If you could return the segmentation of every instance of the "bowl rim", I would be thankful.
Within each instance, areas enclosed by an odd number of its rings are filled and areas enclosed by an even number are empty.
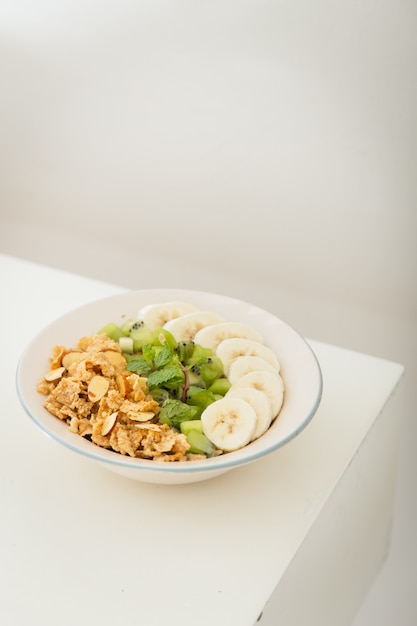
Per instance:
[[[145,471],[173,474],[200,473],[231,469],[257,460],[284,446],[298,435],[310,422],[316,413],[321,402],[323,393],[323,375],[317,356],[305,338],[289,324],[269,311],[244,300],[213,292],[169,287],[165,289],[161,288],[123,291],[119,293],[90,301],[74,308],[59,316],[43,327],[32,339],[20,356],[16,371],[15,382],[18,398],[27,415],[44,434],[65,447],[82,456],[99,463],[135,471]],[[179,462],[157,461],[126,456],[98,446],[75,433],[70,433],[67,425],[58,420],[65,428],[64,432],[66,436],[61,436],[46,425],[31,408],[22,389],[22,380],[26,360],[33,347],[53,326],[64,322],[75,314],[92,307],[118,300],[122,297],[131,297],[148,295],[166,294],[167,292],[176,293],[178,299],[182,299],[203,296],[207,298],[215,297],[236,305],[243,305],[273,318],[294,335],[303,346],[306,354],[314,365],[315,374],[317,378],[315,396],[310,408],[294,429],[288,435],[252,451],[251,444],[235,451],[222,454],[218,456],[200,460]],[[55,420],[59,419],[45,410],[48,419]],[[74,444],[68,433],[74,436]],[[84,450],[83,443],[89,444]]]

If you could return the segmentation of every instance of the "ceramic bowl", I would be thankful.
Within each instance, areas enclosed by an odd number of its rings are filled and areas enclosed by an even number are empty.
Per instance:
[[[137,291],[129,291],[90,303],[71,311],[57,319],[41,331],[31,342],[22,355],[17,370],[17,389],[20,401],[29,416],[42,431],[58,443],[108,469],[129,478],[144,482],[168,484],[190,483],[209,479],[244,465],[255,462],[288,443],[306,427],[317,411],[322,396],[322,377],[319,363],[308,342],[288,324],[269,312],[253,304],[222,295],[199,291],[175,289],[148,289]],[[235,451],[199,461],[175,462],[159,462],[128,457],[99,447],[69,430],[67,425],[49,413],[43,406],[45,397],[36,391],[37,384],[49,367],[49,357],[52,347],[56,344],[73,347],[81,337],[95,333],[108,322],[122,323],[126,318],[135,318],[143,305],[178,300],[191,302],[201,309],[217,312],[227,320],[244,322],[259,330],[263,334],[265,344],[275,352],[281,367],[280,371],[285,387],[284,402],[279,415],[265,434],[245,447]]]

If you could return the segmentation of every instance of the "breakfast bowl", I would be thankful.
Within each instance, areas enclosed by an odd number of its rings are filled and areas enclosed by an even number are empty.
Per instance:
[[[27,414],[46,435],[75,453],[111,471],[131,479],[149,483],[172,484],[191,483],[209,479],[256,461],[287,444],[307,426],[318,410],[322,393],[322,374],[317,358],[306,340],[288,324],[271,313],[251,303],[223,295],[194,290],[178,289],[146,289],[137,291],[129,291],[92,302],[71,311],[55,320],[34,337],[21,356],[16,373],[16,384],[19,399]],[[276,357],[279,375],[283,385],[283,396],[279,411],[263,434],[236,449],[228,450],[202,458],[197,454],[190,460],[171,461],[131,456],[101,446],[71,429],[66,421],[52,414],[45,406],[45,395],[39,392],[38,383],[51,369],[51,353],[54,346],[64,346],[68,350],[76,346],[81,338],[95,335],[110,323],[121,327],[128,320],[138,320],[138,312],[157,304],[177,302],[190,303],[197,311],[209,311],[219,316],[219,320],[244,325],[260,335],[259,342],[265,345]]]

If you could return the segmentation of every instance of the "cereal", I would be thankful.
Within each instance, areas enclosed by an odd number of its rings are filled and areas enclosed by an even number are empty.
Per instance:
[[[67,423],[70,431],[91,440],[94,444],[124,455],[139,458],[162,461],[181,461],[192,460],[195,455],[187,455],[190,446],[185,435],[175,431],[166,424],[158,424],[159,405],[149,393],[145,378],[126,370],[126,360],[117,343],[103,334],[81,338],[75,348],[67,349],[62,346],[54,346],[50,357],[52,369],[38,382],[37,391],[47,396],[44,405],[51,414]]]

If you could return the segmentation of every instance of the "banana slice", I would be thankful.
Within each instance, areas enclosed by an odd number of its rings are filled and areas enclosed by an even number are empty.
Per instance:
[[[266,432],[272,421],[272,407],[268,396],[263,392],[252,387],[232,387],[225,396],[230,397],[237,397],[241,398],[250,404],[255,411],[257,419],[254,432],[251,437],[251,441],[256,439]]]
[[[226,452],[234,451],[247,445],[251,440],[256,427],[257,417],[255,411],[251,405],[243,399],[236,397],[225,397],[209,405],[203,412],[201,416],[201,420],[204,433],[210,441],[215,444],[217,448]]]
[[[272,350],[263,344],[249,339],[239,338],[229,338],[231,339],[226,339],[219,344],[216,350],[216,355],[222,360],[226,376],[228,376],[229,370],[233,361],[242,356],[257,356],[267,361],[277,370],[279,370],[279,364],[276,356]]]
[[[174,336],[177,341],[180,341],[193,339],[198,331],[207,326],[225,321],[222,317],[216,313],[209,311],[195,311],[183,315],[167,322],[162,326]]]
[[[250,339],[263,344],[263,338],[262,334],[252,327],[244,323],[236,322],[222,322],[207,326],[196,333],[194,340],[195,342],[215,351],[220,342],[226,339],[234,337]]]
[[[190,303],[179,301],[171,301],[167,302],[147,305],[141,308],[138,313],[138,319],[142,320],[146,326],[153,330],[161,327],[170,320],[177,318],[188,313],[198,311],[197,307]]]
[[[275,373],[279,373],[279,369],[277,369],[270,363],[261,357],[253,356],[242,356],[235,359],[231,364],[229,369],[228,378],[231,384],[234,384],[239,378],[252,371],[270,371]]]
[[[284,395],[284,387],[283,380],[280,375],[272,372],[264,371],[253,371],[241,377],[232,385],[231,389],[242,387],[251,387],[260,391],[266,394],[270,400],[272,412],[272,419],[275,419],[282,407]]]

